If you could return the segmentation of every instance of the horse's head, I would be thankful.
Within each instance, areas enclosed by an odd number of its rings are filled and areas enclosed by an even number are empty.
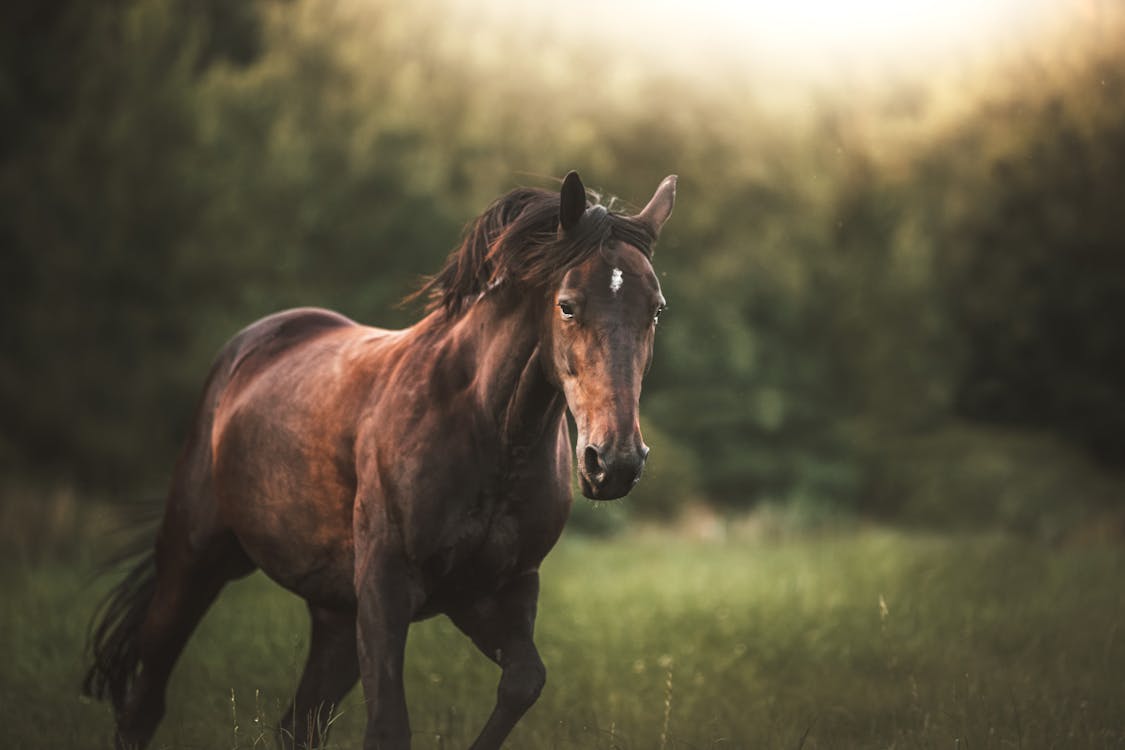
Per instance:
[[[577,426],[576,456],[581,490],[590,499],[607,500],[625,496],[639,479],[649,450],[642,438],[639,422],[639,400],[643,378],[651,363],[656,325],[665,301],[647,253],[674,206],[676,177],[665,178],[646,207],[630,221],[648,241],[643,249],[617,236],[569,270],[549,299],[550,355],[548,366],[562,390]],[[602,206],[587,207],[585,189],[576,173],[571,172],[563,182],[559,224],[560,237],[581,236],[585,224],[609,220]]]

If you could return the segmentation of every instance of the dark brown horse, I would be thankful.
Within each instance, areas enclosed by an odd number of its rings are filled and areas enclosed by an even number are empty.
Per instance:
[[[403,684],[404,649],[410,623],[442,612],[502,669],[494,710],[472,748],[497,748],[540,693],[546,673],[533,641],[540,562],[557,541],[569,513],[571,460],[566,408],[577,424],[578,474],[583,495],[607,501],[627,494],[639,478],[648,452],[637,423],[641,381],[651,361],[656,319],[665,302],[650,263],[653,243],[674,205],[675,177],[666,178],[641,213],[628,217],[589,203],[577,173],[569,173],[559,193],[520,188],[498,200],[468,228],[463,242],[421,292],[433,298],[430,315],[404,331],[365,327],[333,312],[305,308],[272,315],[243,330],[224,347],[213,365],[175,472],[154,548],[111,594],[92,633],[93,665],[84,681],[87,693],[113,701],[118,749],[145,747],[163,714],[166,680],[194,627],[225,584],[258,568],[307,601],[312,625],[310,652],[295,696],[282,722],[285,745],[323,742],[316,716],[333,706],[362,678],[368,715],[364,748],[407,748],[411,740]]]

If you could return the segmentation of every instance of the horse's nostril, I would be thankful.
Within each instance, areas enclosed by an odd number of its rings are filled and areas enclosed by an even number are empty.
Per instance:
[[[632,480],[631,486],[635,486],[640,480],[643,473],[649,452],[648,446],[642,445],[640,453],[640,461],[636,464],[635,474]]]
[[[606,466],[602,459],[601,455],[597,448],[592,445],[588,445],[583,452],[583,467],[587,476],[592,480],[599,483],[604,480],[606,473]]]

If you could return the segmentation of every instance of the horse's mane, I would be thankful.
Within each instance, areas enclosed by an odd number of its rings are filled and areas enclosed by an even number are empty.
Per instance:
[[[450,318],[456,317],[484,292],[503,283],[532,288],[556,284],[567,271],[613,241],[627,242],[651,257],[655,236],[648,226],[635,218],[614,212],[596,200],[587,202],[587,210],[577,225],[563,235],[559,231],[560,194],[556,192],[533,188],[517,188],[493,202],[481,215],[467,225],[459,246],[451,252],[441,270],[427,280],[408,300],[428,297],[428,310],[441,309]]]

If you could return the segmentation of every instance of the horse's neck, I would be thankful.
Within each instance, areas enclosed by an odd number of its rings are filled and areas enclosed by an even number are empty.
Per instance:
[[[526,447],[540,439],[554,436],[553,426],[563,417],[565,402],[563,395],[547,378],[540,359],[540,322],[534,299],[508,305],[485,298],[473,305],[457,325],[453,335],[461,354],[474,370],[473,382],[477,401],[482,411],[496,419],[504,444],[512,448]]]

